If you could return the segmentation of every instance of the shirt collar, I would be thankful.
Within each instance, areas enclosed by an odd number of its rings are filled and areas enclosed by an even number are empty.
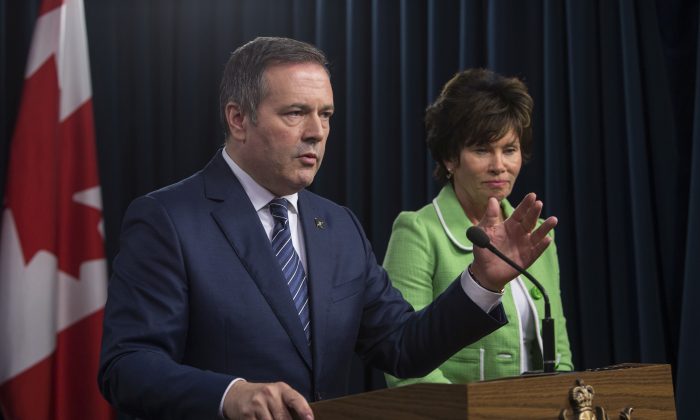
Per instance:
[[[224,159],[233,172],[237,179],[238,179],[251,202],[257,212],[266,207],[272,199],[276,197],[275,195],[255,181],[250,175],[237,165],[235,161],[229,156],[225,147],[222,150],[222,155]],[[298,198],[298,192],[284,197],[291,205],[288,210],[292,210],[293,212],[298,214],[297,208]]]

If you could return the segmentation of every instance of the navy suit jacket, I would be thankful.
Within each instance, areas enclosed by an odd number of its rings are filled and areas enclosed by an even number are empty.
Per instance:
[[[430,306],[416,313],[390,282],[384,270],[377,263],[357,218],[347,209],[305,190],[299,192],[298,206],[306,247],[311,315],[311,345],[307,344],[297,313],[264,229],[247,195],[219,152],[203,170],[180,182],[135,200],[127,211],[122,229],[120,254],[115,258],[105,313],[99,380],[103,395],[119,410],[144,418],[217,418],[220,401],[229,382],[238,376],[252,382],[284,381],[311,401],[346,395],[352,355],[355,351],[366,363],[399,377],[424,376],[459,349],[500,327],[506,320],[501,305],[487,315],[467,297],[457,281]],[[317,227],[315,219],[324,220],[325,226]]]

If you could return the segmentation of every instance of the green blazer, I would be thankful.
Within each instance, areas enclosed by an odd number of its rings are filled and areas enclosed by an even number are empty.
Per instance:
[[[395,220],[384,263],[393,284],[418,311],[426,306],[453,282],[473,260],[472,245],[465,235],[466,229],[472,225],[459,203],[451,184],[447,184],[432,203],[415,212],[402,212]],[[521,276],[506,286],[502,301],[509,323],[489,335],[459,351],[437,369],[422,378],[402,380],[386,375],[388,386],[404,385],[419,382],[460,383],[519,375],[521,367],[521,335],[520,320],[511,291],[514,282],[522,282],[526,289],[530,306],[540,321],[544,315],[544,304],[540,291],[528,280]],[[570,348],[560,294],[558,261],[555,247],[553,242],[543,254],[528,270],[537,279],[541,282],[549,294],[552,313],[555,324],[557,370],[573,370]],[[540,332],[541,322],[537,322],[538,345],[533,351],[533,369],[541,369],[541,347]],[[513,208],[507,200],[503,200],[501,206],[506,216],[511,216]]]

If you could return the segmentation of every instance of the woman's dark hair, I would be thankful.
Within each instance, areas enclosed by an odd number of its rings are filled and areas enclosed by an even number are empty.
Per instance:
[[[444,183],[448,180],[448,173],[444,161],[457,160],[462,149],[466,147],[485,145],[498,140],[504,136],[512,129],[519,139],[522,157],[525,162],[529,159],[532,147],[532,137],[531,118],[533,102],[524,83],[517,78],[508,78],[485,69],[469,69],[459,73],[446,83],[437,99],[426,110],[425,122],[427,131],[427,145],[436,163],[434,175],[439,182]]]

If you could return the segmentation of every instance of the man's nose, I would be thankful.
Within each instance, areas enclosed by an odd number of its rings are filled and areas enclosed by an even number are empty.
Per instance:
[[[312,141],[316,142],[321,141],[324,137],[327,127],[326,129],[327,122],[322,121],[321,117],[315,114],[309,114],[305,125],[304,136],[303,136],[305,141]]]

